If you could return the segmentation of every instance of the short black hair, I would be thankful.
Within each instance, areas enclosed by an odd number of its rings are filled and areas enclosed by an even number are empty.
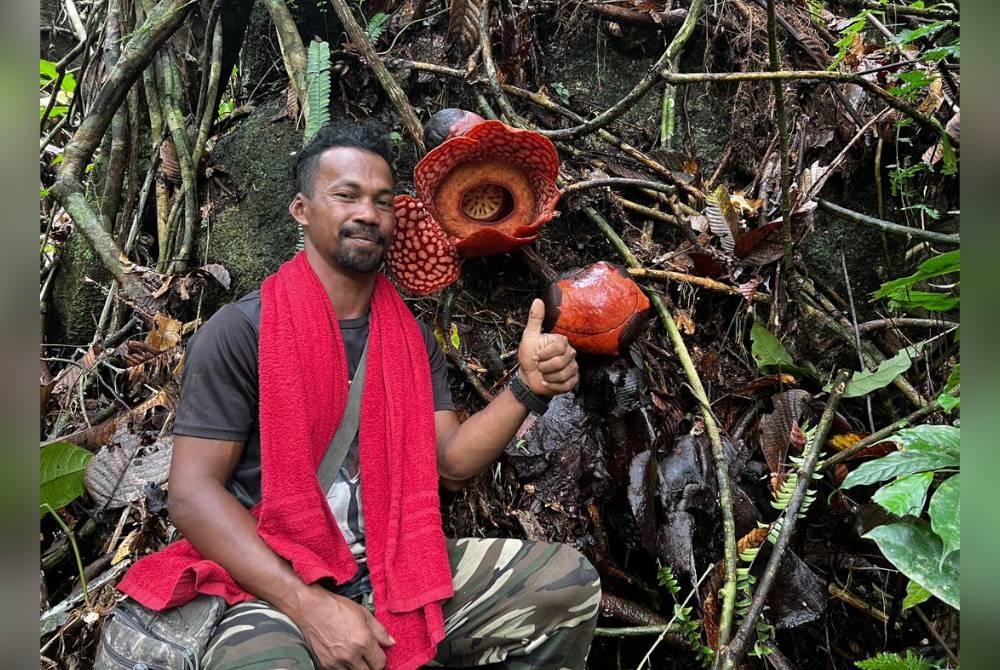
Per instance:
[[[336,121],[327,124],[320,128],[309,142],[297,153],[292,172],[299,192],[311,197],[319,156],[326,150],[337,147],[351,147],[375,153],[384,159],[392,168],[394,161],[393,149],[386,128],[372,119],[364,122]]]

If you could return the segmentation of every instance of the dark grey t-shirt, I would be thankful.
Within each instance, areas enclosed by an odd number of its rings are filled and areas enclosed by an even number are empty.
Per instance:
[[[174,425],[174,434],[213,439],[243,441],[246,447],[227,487],[247,508],[259,502],[261,470],[258,410],[258,342],[260,322],[260,293],[255,291],[232,304],[225,306],[209,319],[190,340],[182,380],[181,398]],[[445,357],[428,326],[420,321],[430,364],[435,411],[454,409],[447,378]],[[368,336],[368,316],[339,322],[343,334],[350,377],[354,374]],[[357,437],[341,468],[341,477],[357,478]]]

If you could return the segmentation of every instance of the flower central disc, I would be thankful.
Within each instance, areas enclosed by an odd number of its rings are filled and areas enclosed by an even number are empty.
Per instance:
[[[481,184],[471,188],[462,196],[461,209],[464,215],[473,220],[486,223],[499,221],[509,215],[513,209],[513,197],[510,191],[503,187],[496,184]]]

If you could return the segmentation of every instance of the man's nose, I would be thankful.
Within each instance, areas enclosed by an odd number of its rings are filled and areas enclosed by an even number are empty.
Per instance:
[[[356,203],[354,214],[355,220],[370,224],[378,224],[379,220],[378,212],[375,201],[367,198],[359,198]]]

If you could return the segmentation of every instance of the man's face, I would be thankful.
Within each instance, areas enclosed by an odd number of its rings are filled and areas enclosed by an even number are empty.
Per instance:
[[[319,156],[311,195],[297,193],[290,206],[290,213],[304,228],[307,247],[311,246],[325,259],[334,263],[342,270],[358,273],[371,273],[379,268],[391,239],[395,225],[392,172],[385,160],[377,154],[352,147],[335,147],[327,150]]]

